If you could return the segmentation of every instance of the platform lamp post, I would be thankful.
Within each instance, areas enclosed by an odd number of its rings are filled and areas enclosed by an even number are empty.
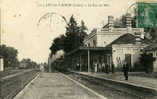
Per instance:
[[[88,64],[87,62],[88,66],[88,73],[92,72],[91,71],[90,66],[90,45],[88,45],[87,56],[87,60]]]
[[[1,31],[2,33],[1,23],[2,25],[1,16],[1,7],[0,10],[0,51],[2,46],[2,45],[1,41],[2,43],[1,39],[2,41],[2,36]],[[3,58],[0,54],[0,71],[4,71],[4,69]]]

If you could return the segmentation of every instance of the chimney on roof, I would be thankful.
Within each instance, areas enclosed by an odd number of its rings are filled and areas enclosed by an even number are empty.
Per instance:
[[[145,37],[145,35],[143,31],[140,36],[143,40]]]
[[[111,33],[113,30],[113,21],[114,17],[112,16],[108,16],[108,23],[109,27],[108,28]]]
[[[126,15],[126,26],[128,33],[130,33],[132,28],[132,19],[130,14],[128,12]]]
[[[141,38],[140,37],[136,37],[136,44],[141,44]]]

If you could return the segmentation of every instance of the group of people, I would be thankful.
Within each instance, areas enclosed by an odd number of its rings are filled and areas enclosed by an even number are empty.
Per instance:
[[[109,73],[110,71],[114,72],[114,65],[111,66],[111,65],[104,63],[94,63],[94,72],[104,72]]]
[[[95,73],[96,72],[103,72],[107,73],[112,72],[113,74],[115,70],[113,69],[115,68],[114,65],[115,64],[109,64],[111,65],[104,63],[95,63],[93,64],[94,68],[93,67]],[[129,64],[126,62],[123,63],[123,67],[122,70],[126,81],[127,80],[128,80]],[[77,64],[76,66],[76,70],[80,70],[80,64]]]
[[[112,63],[111,65],[103,63],[102,64],[98,63],[100,64],[96,63],[94,65],[94,72],[103,72],[107,73],[111,72],[114,73],[114,66]],[[126,81],[127,80],[128,80],[129,64],[126,62],[123,63],[123,67],[122,70]]]

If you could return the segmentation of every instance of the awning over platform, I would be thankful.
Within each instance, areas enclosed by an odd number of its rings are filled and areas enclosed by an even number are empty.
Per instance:
[[[66,56],[68,56],[80,51],[112,51],[112,48],[110,47],[80,47],[76,49],[75,49],[72,51],[66,54]]]

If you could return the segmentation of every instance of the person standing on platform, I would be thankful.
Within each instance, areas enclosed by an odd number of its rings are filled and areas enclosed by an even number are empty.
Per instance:
[[[102,66],[102,72],[105,72],[105,63],[103,61]]]
[[[113,74],[115,72],[115,68],[113,63],[111,64],[112,72]]]
[[[127,62],[124,62],[123,67],[123,71],[125,79],[126,80],[128,80],[128,76],[129,66]]]
[[[98,66],[98,72],[101,72],[102,67],[101,69],[101,63],[99,63]]]
[[[108,75],[109,71],[109,64],[107,62],[106,67],[106,72]]]
[[[96,65],[98,65],[96,61],[95,66],[95,72],[98,72],[98,66]]]

